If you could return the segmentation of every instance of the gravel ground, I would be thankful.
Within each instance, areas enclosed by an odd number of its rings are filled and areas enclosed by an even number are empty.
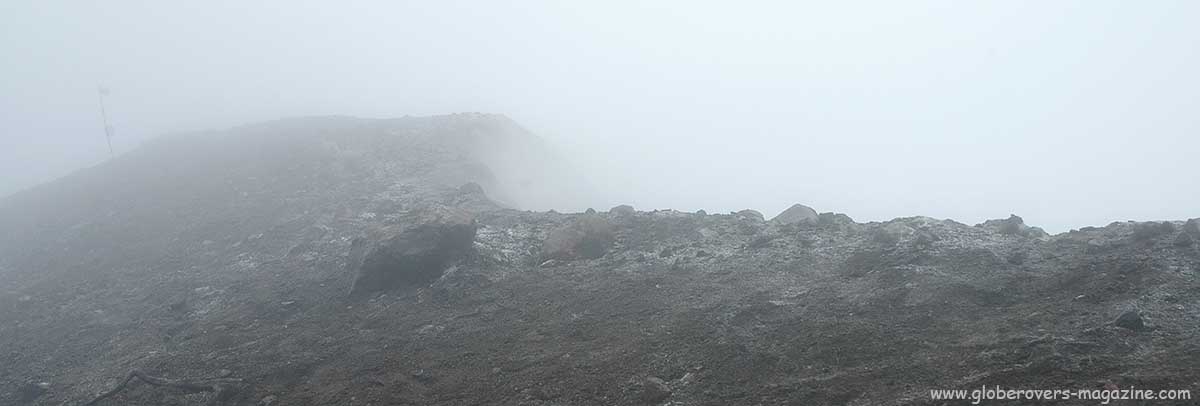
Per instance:
[[[1189,389],[1200,396],[1200,249],[1197,222],[1113,223],[1051,236],[1000,221],[978,226],[922,217],[863,224],[830,212],[814,220],[782,225],[751,215],[619,210],[571,214],[509,210],[499,203],[508,173],[489,169],[478,145],[524,137],[502,116],[461,115],[397,120],[312,119],[285,121],[212,134],[170,137],[106,164],[0,200],[0,404],[78,405],[113,387],[132,369],[177,380],[235,376],[245,381],[218,396],[136,383],[101,404],[122,405],[595,405],[628,404],[713,405],[909,405],[962,404],[929,400],[929,390],[989,387],[1041,389]],[[353,241],[379,243],[446,210],[469,213],[477,224],[473,250],[431,282],[350,297],[356,274]],[[546,259],[542,244],[558,230],[586,221],[604,221],[613,241],[597,259]]]

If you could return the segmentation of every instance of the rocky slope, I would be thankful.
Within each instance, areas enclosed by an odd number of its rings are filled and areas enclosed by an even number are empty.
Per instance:
[[[297,405],[502,404],[547,405],[667,404],[680,405],[771,404],[930,405],[929,390],[988,387],[1069,389],[1126,388],[1200,390],[1199,222],[1119,223],[1050,236],[1015,217],[974,226],[920,216],[870,224],[797,206],[770,222],[754,211],[725,214],[641,211],[626,207],[572,214],[510,210],[523,199],[552,196],[571,187],[537,140],[504,117],[474,114],[391,120],[324,118],[288,120],[219,132],[166,138],[114,161],[0,201],[0,404],[81,405],[114,386],[132,369],[171,379],[238,378],[243,382],[196,393],[135,383],[97,405]]]

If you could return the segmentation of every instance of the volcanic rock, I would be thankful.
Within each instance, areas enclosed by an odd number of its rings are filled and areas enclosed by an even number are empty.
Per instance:
[[[764,222],[764,217],[761,212],[754,210],[750,209],[746,209],[734,213],[735,216],[742,219],[750,220],[756,222]]]
[[[1149,242],[1172,233],[1175,231],[1175,226],[1169,222],[1140,222],[1135,224],[1132,239],[1138,242]]]
[[[640,383],[639,393],[638,397],[641,402],[645,404],[656,404],[665,400],[671,396],[672,392],[669,386],[662,379],[655,377],[648,377]]]
[[[1188,220],[1183,227],[1183,232],[1189,235],[1194,238],[1200,239],[1200,219],[1194,218]]]
[[[1117,318],[1114,323],[1116,326],[1136,331],[1144,331],[1148,329],[1140,313],[1136,309],[1126,311]]]
[[[405,230],[367,247],[368,241],[356,240],[352,256],[362,255],[358,268],[358,275],[353,284],[350,296],[356,296],[403,287],[427,284],[439,278],[454,262],[464,259],[471,252],[477,228],[475,221],[468,216],[460,214],[443,217]]]
[[[198,136],[160,139],[87,170],[0,200],[0,405],[49,406],[87,402],[136,367],[173,379],[225,376],[230,371],[254,381],[220,406],[363,404],[526,404],[917,405],[930,384],[976,379],[1008,387],[1075,387],[1082,383],[1120,379],[1122,387],[1197,389],[1200,277],[1197,221],[1131,244],[1137,223],[1124,222],[1038,238],[1016,217],[975,226],[917,216],[857,224],[841,214],[821,213],[816,223],[768,224],[752,213],[711,215],[668,210],[637,212],[627,206],[593,214],[528,211],[526,188],[541,188],[540,197],[565,195],[563,184],[583,184],[575,179],[533,175],[562,172],[541,162],[548,153],[509,120],[493,116],[458,116],[387,120],[335,118],[288,120]],[[213,403],[176,390],[135,383],[107,403],[137,405]],[[48,391],[25,385],[43,378],[54,378]],[[351,287],[364,300],[346,301]],[[1190,248],[1171,245],[1191,237]],[[1146,230],[1168,230],[1159,222]]]
[[[473,182],[468,182],[459,187],[459,191],[464,194],[471,195],[485,195],[485,191],[480,184]]]
[[[790,207],[775,217],[771,219],[771,223],[782,224],[793,224],[803,222],[807,222],[816,223],[819,219],[818,213],[810,207],[800,204],[795,204]]]
[[[571,223],[551,231],[543,243],[542,252],[545,259],[565,260],[588,259],[593,259],[601,257],[610,249],[615,240],[613,226],[602,217],[594,215],[586,215]]]
[[[28,382],[21,385],[16,394],[18,400],[24,402],[30,402],[46,394],[49,388],[49,383],[43,382]]]
[[[1012,235],[1024,237],[1041,238],[1049,235],[1039,227],[1031,227],[1026,225],[1021,217],[1013,214],[1007,219],[994,219],[988,220],[981,224],[975,226],[987,229],[1005,235]]]
[[[632,215],[636,213],[635,209],[631,206],[622,204],[614,207],[609,210],[609,214],[620,216],[628,216]]]
[[[1196,238],[1185,232],[1183,232],[1178,234],[1178,235],[1174,241],[1174,245],[1181,247],[1188,247],[1194,244]]]

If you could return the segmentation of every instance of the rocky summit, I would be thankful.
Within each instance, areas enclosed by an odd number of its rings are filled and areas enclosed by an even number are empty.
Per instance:
[[[325,117],[285,120],[215,132],[165,137],[96,167],[0,200],[0,405],[586,405],[941,405],[930,390],[990,387],[1044,389],[1189,389],[1200,395],[1200,229],[1196,221],[1120,222],[1051,235],[1013,215],[974,226],[922,216],[864,223],[840,213],[821,213],[800,203],[770,221],[753,209],[723,215],[669,210],[641,211],[625,204],[604,212],[566,213],[517,210],[533,200],[569,196],[583,184],[565,176],[541,141],[502,115],[464,114],[389,120]]]

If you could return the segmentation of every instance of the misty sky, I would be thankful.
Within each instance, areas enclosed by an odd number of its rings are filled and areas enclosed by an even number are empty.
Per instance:
[[[0,3],[0,196],[103,161],[108,155],[97,105],[96,85],[108,85],[118,154],[159,133],[217,128],[290,116],[339,114],[379,118],[474,111],[506,114],[550,141],[579,166],[608,197],[591,205],[599,209],[626,202],[642,209],[669,208],[715,212],[754,208],[770,217],[796,201],[865,221],[917,214],[971,223],[1015,213],[1051,232],[1121,220],[1183,219],[1200,216],[1200,23],[1200,1],[795,2],[424,2],[272,2],[16,1]]]

